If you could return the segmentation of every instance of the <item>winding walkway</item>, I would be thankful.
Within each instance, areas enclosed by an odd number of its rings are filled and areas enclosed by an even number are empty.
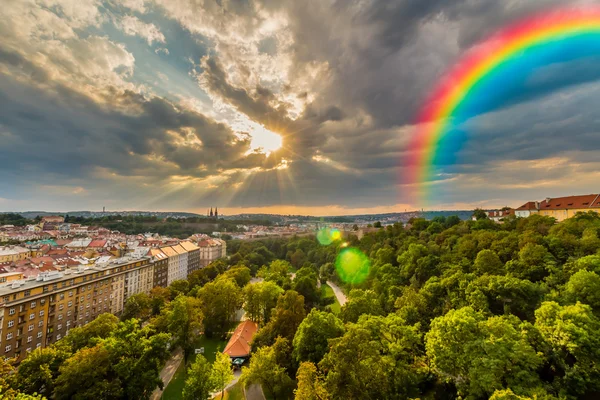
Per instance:
[[[173,354],[171,358],[167,361],[160,373],[160,378],[162,381],[166,390],[166,386],[167,387],[180,365],[183,360],[183,352],[179,347]],[[163,390],[158,388],[151,394],[150,400],[158,400],[162,397]]]
[[[341,307],[342,306],[347,302],[347,300],[346,296],[342,291],[336,284],[331,281],[327,281],[326,283],[332,288],[335,295]]]

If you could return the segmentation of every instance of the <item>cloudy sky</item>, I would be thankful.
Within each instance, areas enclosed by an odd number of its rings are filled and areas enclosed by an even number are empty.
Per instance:
[[[415,115],[437,80],[472,46],[504,24],[529,13],[558,4],[581,5],[595,1],[516,0],[12,0],[0,7],[0,210],[128,210],[137,209],[203,212],[212,205],[227,213],[250,212],[298,213],[319,215],[399,211],[415,207],[402,184],[402,159],[414,128]],[[427,209],[512,206],[549,196],[600,192],[600,58],[590,57],[532,72],[531,79],[548,83],[515,101],[478,117],[469,123],[469,139],[457,156],[457,164],[436,180],[436,194]]]

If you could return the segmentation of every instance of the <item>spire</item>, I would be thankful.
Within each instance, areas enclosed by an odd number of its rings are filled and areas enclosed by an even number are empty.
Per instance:
[[[210,217],[213,217],[213,210],[211,206],[210,213]]]
[[[216,220],[218,218],[218,214],[217,207],[215,207],[215,213],[214,214]]]

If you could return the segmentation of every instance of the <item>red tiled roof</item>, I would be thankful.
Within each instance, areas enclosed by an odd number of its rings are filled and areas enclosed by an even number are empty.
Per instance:
[[[237,327],[223,352],[233,358],[238,357],[246,357],[250,354],[251,348],[250,344],[258,328],[257,323],[247,320],[240,323]]]
[[[533,210],[537,209],[536,204],[537,203],[533,201],[529,201],[531,202],[528,202],[516,209],[517,210],[521,211],[522,210]]]
[[[589,194],[591,195],[572,196],[546,199],[540,203],[540,210],[576,209],[595,208],[600,208],[600,195],[596,194]]]
[[[102,248],[106,245],[107,241],[105,240],[92,240],[88,246],[88,247],[97,248]]]

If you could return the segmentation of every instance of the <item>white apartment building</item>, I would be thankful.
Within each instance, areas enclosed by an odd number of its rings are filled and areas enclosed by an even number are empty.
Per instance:
[[[162,252],[168,256],[168,263],[167,282],[167,286],[171,284],[174,281],[179,279],[180,273],[180,257],[179,253],[170,246],[166,246],[161,248]]]

